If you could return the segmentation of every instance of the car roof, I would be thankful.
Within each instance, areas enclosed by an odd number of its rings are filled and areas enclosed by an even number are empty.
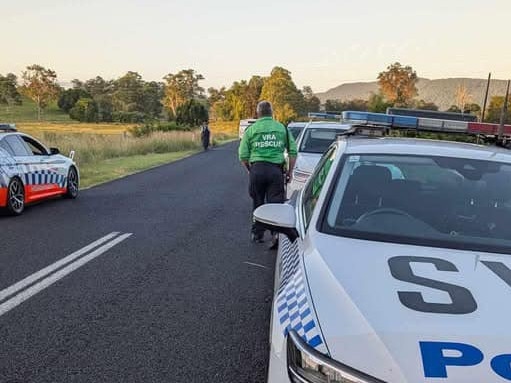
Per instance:
[[[389,137],[379,138],[367,138],[351,137],[347,139],[346,154],[391,154],[428,155],[459,158],[475,159],[511,163],[511,151],[493,146],[486,146],[474,144],[446,141],[411,138],[393,138]]]
[[[309,123],[307,122],[291,122],[286,126],[291,127],[304,127]]]
[[[2,138],[6,136],[13,135],[19,135],[22,133],[15,131],[2,131],[4,132],[0,132],[0,138]]]

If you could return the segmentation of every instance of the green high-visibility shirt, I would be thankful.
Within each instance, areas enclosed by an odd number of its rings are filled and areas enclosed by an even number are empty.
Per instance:
[[[247,128],[244,134],[239,147],[239,157],[240,161],[256,162],[261,161],[279,164],[284,164],[285,160],[284,153],[289,146],[289,151],[288,155],[295,158],[297,154],[297,146],[292,134],[287,132],[287,128],[282,124],[276,121],[271,117],[264,117],[259,119]]]

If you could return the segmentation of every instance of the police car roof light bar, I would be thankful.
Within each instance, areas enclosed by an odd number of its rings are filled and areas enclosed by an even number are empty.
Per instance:
[[[365,125],[370,126],[376,129],[379,127],[385,127],[397,130],[412,130],[428,132],[455,133],[462,134],[494,136],[498,135],[498,124],[494,124],[449,120],[426,118],[422,118],[409,116],[353,111],[345,111],[342,118],[355,125]],[[511,139],[511,125],[504,125],[504,136]]]
[[[16,126],[15,124],[4,123],[0,123],[0,131],[16,132],[17,131]]]
[[[311,119],[324,119],[339,120],[343,119],[343,115],[337,112],[309,112],[307,116]]]

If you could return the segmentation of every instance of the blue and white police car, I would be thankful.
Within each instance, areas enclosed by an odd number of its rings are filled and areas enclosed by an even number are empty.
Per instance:
[[[254,212],[254,217],[266,226],[282,233],[278,252],[271,326],[271,349],[268,379],[270,383],[297,382],[415,383],[434,382],[511,382],[511,152],[498,147],[411,138],[395,138],[384,135],[391,128],[423,129],[460,133],[463,127],[437,122],[434,129],[415,118],[359,113],[346,114],[354,120],[358,118],[361,125],[354,123],[349,135],[339,138],[322,157],[294,204],[265,204]],[[465,127],[467,133],[492,132],[495,127]]]
[[[17,131],[13,124],[0,124],[0,211],[5,211],[11,215],[18,215],[22,214],[27,204],[59,196],[65,196],[73,199],[78,196],[79,188],[79,170],[73,159],[75,152],[71,152],[69,157],[62,155],[57,148],[48,148],[36,139],[26,134]]]

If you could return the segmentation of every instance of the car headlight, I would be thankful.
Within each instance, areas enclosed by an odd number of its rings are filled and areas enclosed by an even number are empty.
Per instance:
[[[305,183],[311,175],[312,174],[295,168],[293,171],[293,179],[299,182]]]
[[[290,331],[287,340],[287,355],[288,371],[291,382],[296,383],[386,383],[382,381],[329,358],[307,345],[295,331]]]

